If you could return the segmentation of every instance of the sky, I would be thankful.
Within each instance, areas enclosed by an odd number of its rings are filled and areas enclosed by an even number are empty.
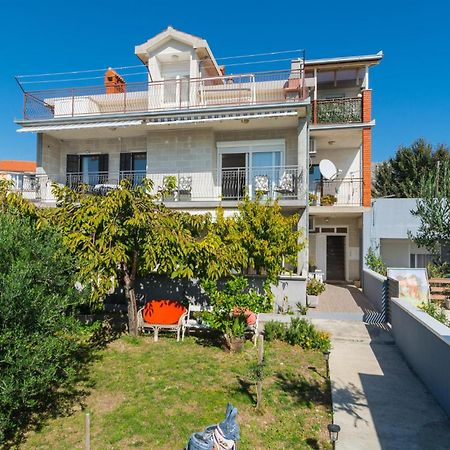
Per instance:
[[[248,1],[243,2],[179,1],[162,2],[129,0],[125,2],[94,0],[79,0],[75,2],[22,0],[3,4],[0,22],[0,159],[35,159],[35,134],[19,134],[14,119],[22,116],[23,98],[14,75],[93,69],[138,64],[133,48],[169,26],[205,38],[216,57],[221,57],[305,48],[307,59],[370,54],[383,50],[385,56],[381,64],[371,69],[370,82],[373,93],[373,114],[377,124],[373,132],[372,161],[380,161],[392,156],[399,145],[408,145],[421,136],[434,145],[439,143],[450,144],[450,4],[445,1],[429,0],[425,2],[406,1],[346,2],[327,1],[307,2]]]

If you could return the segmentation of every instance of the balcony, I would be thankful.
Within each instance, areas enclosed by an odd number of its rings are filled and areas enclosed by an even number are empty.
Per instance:
[[[120,179],[129,179],[134,186],[140,184],[144,178],[152,179],[153,185],[152,194],[160,194],[164,202],[168,204],[179,205],[193,204],[200,202],[207,203],[225,201],[241,201],[247,194],[252,200],[259,196],[263,199],[271,199],[300,201],[301,206],[306,204],[306,193],[302,183],[302,171],[296,166],[277,166],[278,167],[238,168],[229,168],[208,172],[178,172],[150,173],[133,171],[112,173],[113,172],[69,173],[62,175],[41,174],[37,175],[33,183],[32,196],[29,192],[26,197],[38,201],[51,203],[55,201],[51,191],[53,183],[68,186],[75,190],[81,189],[91,194],[103,195],[111,190],[119,188]]]
[[[314,124],[334,124],[357,123],[362,123],[362,98],[357,97],[355,98],[323,99],[313,101],[313,120]]]
[[[105,85],[64,88],[38,91],[29,91],[24,93],[24,120],[38,120],[58,118],[85,117],[98,115],[158,112],[178,110],[205,110],[209,108],[245,106],[301,102],[309,96],[305,82],[303,70],[288,70],[193,79],[181,78],[162,81],[131,83],[105,87]]]
[[[310,184],[309,202],[311,206],[362,206],[363,182],[362,178],[342,178],[344,179],[324,180]]]

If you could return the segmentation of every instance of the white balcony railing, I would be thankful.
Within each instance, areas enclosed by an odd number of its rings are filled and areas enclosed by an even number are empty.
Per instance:
[[[306,191],[303,185],[302,171],[296,166],[278,166],[276,167],[244,168],[229,168],[208,172],[169,172],[147,173],[142,171],[110,172],[70,173],[61,175],[41,174],[36,175],[33,184],[33,189],[27,193],[27,197],[34,200],[45,202],[55,202],[52,192],[52,184],[56,184],[68,186],[75,190],[82,189],[86,192],[93,194],[104,194],[113,189],[118,189],[121,179],[129,179],[134,186],[140,184],[145,177],[153,181],[153,194],[160,193],[165,202],[180,201],[188,202],[205,201],[216,202],[220,201],[241,200],[247,195],[254,200],[258,196],[264,199],[299,200],[303,205],[306,201]]]
[[[312,185],[310,185],[310,204],[313,206],[330,206],[334,205],[341,206],[362,206],[363,184],[363,178],[341,178],[343,179],[327,180],[323,180]]]
[[[305,82],[303,70],[285,70],[281,71],[264,72],[206,78],[179,78],[170,80],[123,84],[115,89],[113,85],[108,89],[104,86],[86,86],[35,91],[24,92],[24,120],[32,120],[100,115],[188,109],[204,109],[221,106],[239,106],[280,103],[294,103],[304,100],[309,95]]]

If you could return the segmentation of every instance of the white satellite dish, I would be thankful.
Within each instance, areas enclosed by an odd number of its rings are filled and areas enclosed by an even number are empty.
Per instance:
[[[320,161],[319,165],[319,169],[322,176],[327,180],[333,180],[338,175],[338,171],[334,163],[328,159],[324,159]]]

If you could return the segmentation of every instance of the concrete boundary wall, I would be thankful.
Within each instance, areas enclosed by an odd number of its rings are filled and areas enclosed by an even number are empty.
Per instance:
[[[390,310],[392,330],[396,343],[409,365],[426,386],[450,418],[450,329],[424,312],[406,302],[392,297],[390,304]]]
[[[364,268],[363,271],[363,278],[362,282],[363,292],[375,309],[382,314],[384,323],[388,321],[388,306],[389,298],[388,281],[387,277],[383,276],[376,272],[370,269]]]
[[[197,280],[191,279],[170,279],[169,277],[155,274],[143,279],[138,280],[136,284],[136,293],[138,297],[138,307],[143,306],[143,302],[139,302],[140,297],[146,300],[153,299],[170,299],[180,301],[188,300],[195,303],[207,303],[208,299],[202,290]],[[306,306],[306,278],[298,275],[281,275],[277,285],[271,285],[271,289],[274,296],[274,310],[276,311],[290,307],[295,313],[297,308],[295,304],[300,303]],[[118,289],[115,293],[109,296],[105,302],[105,312],[126,312],[127,309],[122,290]],[[261,276],[249,275],[248,278],[250,286],[258,290],[262,289],[265,278]],[[225,282],[222,279],[219,284]]]

